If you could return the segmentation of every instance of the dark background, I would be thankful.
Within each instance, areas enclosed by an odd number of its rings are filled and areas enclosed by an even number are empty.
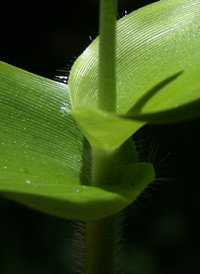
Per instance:
[[[126,244],[121,255],[121,261],[125,266],[127,274],[179,274],[188,273],[192,274],[199,273],[200,254],[199,249],[199,232],[200,228],[199,215],[199,187],[200,181],[199,177],[200,161],[200,119],[190,122],[167,126],[146,126],[137,133],[135,137],[139,151],[141,143],[144,151],[140,156],[144,159],[150,157],[158,167],[158,175],[162,180],[150,188],[132,205],[125,211],[126,219],[124,229],[124,237]],[[53,79],[55,75],[61,73],[57,70],[65,68],[69,70],[74,61],[98,34],[98,0],[85,1],[67,1],[66,6],[59,2],[55,2],[40,6],[32,3],[24,4],[17,3],[16,7],[10,4],[2,9],[4,15],[1,24],[0,53],[0,60],[40,75]],[[74,227],[71,222],[37,212],[10,201],[0,199],[0,274],[30,273],[55,274],[74,273],[70,270],[74,263],[72,259],[73,245],[71,240]],[[125,14],[154,1],[119,0],[119,18]],[[166,176],[172,179],[166,182],[162,182]]]

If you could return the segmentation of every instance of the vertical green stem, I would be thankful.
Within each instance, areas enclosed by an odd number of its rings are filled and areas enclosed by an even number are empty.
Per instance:
[[[93,147],[92,150],[92,185],[96,186],[101,185],[112,184],[116,184],[117,176],[117,172],[118,154],[118,150],[111,151],[107,151]]]
[[[86,249],[85,258],[86,258],[85,263],[85,273],[90,274],[112,274],[113,272],[114,247],[115,237],[115,216],[104,218],[104,219],[88,221],[86,224],[86,240],[85,251]]]
[[[99,61],[99,82],[98,103],[98,107],[103,110],[108,111],[115,111],[116,105],[116,75],[115,70],[116,48],[116,34],[115,27],[116,29],[117,5],[117,0],[101,0],[100,3],[100,23],[99,21],[100,26],[99,31],[100,29],[100,38]]]
[[[115,30],[116,26],[117,0],[100,0],[100,38],[99,61],[99,80],[98,103],[98,108],[105,111],[115,112],[116,108],[116,75],[115,71],[116,45]],[[113,274],[113,263],[115,236],[116,216],[112,216],[103,219],[87,221],[86,226],[85,253],[85,274]],[[118,151],[106,151],[92,147],[92,186],[98,186],[104,184],[112,184],[116,183],[117,177],[117,173]]]
[[[86,222],[86,228],[85,251],[85,274],[113,274],[115,242],[115,236],[116,216],[112,216],[103,219],[95,220],[91,220]],[[92,185],[96,186],[106,184],[115,184],[117,179],[117,169],[118,151],[109,152],[95,148],[93,148],[92,155],[93,162],[92,163]]]

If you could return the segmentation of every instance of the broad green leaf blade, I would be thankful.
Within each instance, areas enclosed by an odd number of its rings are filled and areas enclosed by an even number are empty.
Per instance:
[[[152,96],[144,105],[139,114],[147,115],[145,116],[134,117],[140,120],[154,122],[159,118],[159,112],[164,111],[160,117],[159,122],[173,122],[183,120],[182,116],[183,114],[182,107],[187,108],[186,105],[192,104],[188,108],[189,113],[184,115],[184,119],[199,116],[198,108],[200,108],[199,102],[200,98],[200,22],[200,0],[167,0],[160,1],[136,11],[117,21],[117,114],[124,115],[151,89],[166,79],[179,72],[184,71],[181,75],[165,86]],[[70,73],[69,86],[72,105],[73,109],[81,108],[96,109],[97,105],[98,81],[98,49],[99,39],[97,38],[84,52],[76,61]],[[152,117],[146,117],[150,112]],[[173,110],[171,114],[167,111]]]
[[[138,163],[140,164],[131,165],[122,171],[121,184],[116,186],[111,185],[95,187],[72,184],[71,186],[61,180],[55,184],[54,180],[48,180],[41,178],[29,177],[30,183],[28,181],[24,183],[24,176],[17,176],[13,185],[13,177],[8,175],[3,184],[1,184],[2,195],[7,198],[10,198],[16,201],[21,202],[35,209],[64,218],[78,219],[82,220],[87,219],[96,219],[106,217],[110,215],[115,214],[134,201],[138,196],[148,185],[148,184],[154,180],[154,171],[151,164],[143,163]]]
[[[153,123],[169,123],[185,121],[190,119],[200,117],[200,85],[199,81],[200,75],[200,71],[193,72],[187,72],[187,78],[185,75],[182,79],[181,76],[182,72],[171,76],[160,83],[154,87],[139,99],[128,112],[124,117],[135,120],[148,122]],[[173,88],[173,101],[169,96],[167,99],[168,92],[168,88],[170,91],[170,81],[172,85],[172,83],[177,77],[181,77],[176,82]],[[182,81],[182,85],[187,88],[180,93],[178,87],[180,81]],[[188,98],[190,98],[192,102],[188,102]],[[164,96],[164,98],[161,97]]]
[[[154,179],[153,168],[140,165],[142,174],[146,171],[147,177],[137,181],[137,187],[133,188],[128,181],[126,185],[110,186],[99,188],[88,186],[90,180],[91,158],[90,146],[76,125],[70,114],[64,111],[66,106],[70,105],[67,86],[35,75],[0,62],[0,191],[2,196],[9,198],[29,206],[38,210],[64,218],[81,219],[101,218],[116,213],[132,202],[144,187]],[[125,165],[129,166],[138,161],[133,141],[129,140],[120,148],[120,167],[122,170]]]
[[[144,122],[140,122],[128,120],[107,112],[99,110],[85,109],[77,109],[71,111],[71,112],[77,123],[80,129],[86,137],[90,144],[95,147],[107,150],[114,150],[118,148],[144,124]]]

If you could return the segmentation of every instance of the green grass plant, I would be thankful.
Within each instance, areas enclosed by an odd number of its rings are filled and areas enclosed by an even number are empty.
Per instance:
[[[146,124],[162,124],[175,123],[200,117],[200,2],[196,0],[168,0],[160,1],[133,12],[116,22],[117,0],[100,0],[100,34],[79,57],[71,68],[68,85],[41,77],[4,63],[0,61],[0,192],[1,196],[19,202],[37,210],[66,219],[81,220],[86,223],[85,242],[85,253],[82,272],[89,274],[114,273],[115,232],[118,221],[118,213],[133,202],[156,177],[153,164],[139,161],[136,148],[131,136]]]

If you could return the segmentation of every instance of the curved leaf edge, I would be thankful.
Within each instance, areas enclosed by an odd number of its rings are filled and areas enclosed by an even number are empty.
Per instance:
[[[155,173],[152,165],[148,163],[139,163],[130,165],[122,170],[120,179],[122,184],[118,185],[102,185],[98,187],[79,185],[73,186],[74,192],[70,197],[70,200],[64,193],[58,198],[53,195],[43,194],[35,195],[37,194],[28,193],[28,191],[22,192],[14,192],[1,189],[1,196],[8,199],[18,202],[36,210],[55,216],[67,219],[83,220],[98,219],[110,216],[119,212],[132,203],[145,189],[155,178]],[[87,203],[85,200],[84,194],[87,196]],[[67,191],[67,187],[65,187],[65,191]],[[72,190],[70,187],[70,193]]]

